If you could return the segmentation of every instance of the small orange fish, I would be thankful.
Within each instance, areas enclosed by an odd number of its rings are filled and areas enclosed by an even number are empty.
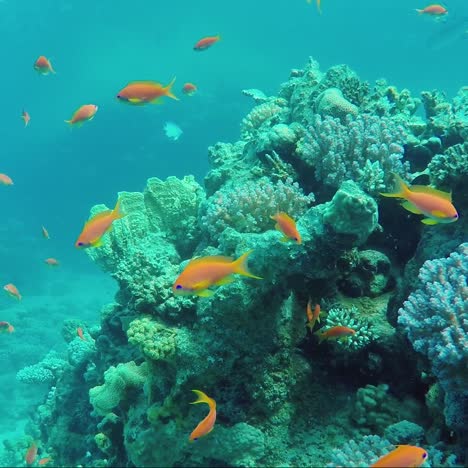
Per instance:
[[[82,328],[80,327],[78,327],[77,330],[77,334],[80,339],[84,341],[87,341],[85,337],[84,338],[84,333]]]
[[[31,119],[29,113],[23,109],[21,117],[24,122],[25,126],[26,127],[27,127]]]
[[[320,317],[321,311],[319,303],[315,305],[314,311],[313,312],[311,306],[311,302],[310,298],[307,304],[306,311],[306,313],[308,322],[307,322],[306,326],[312,331],[314,327],[316,322],[320,322]]]
[[[42,234],[45,239],[50,239],[50,238],[49,234],[47,230],[43,225],[42,227]]]
[[[302,242],[301,236],[297,229],[295,221],[287,214],[283,212],[280,212],[275,215],[269,217],[276,221],[275,228],[279,231],[285,235],[280,239],[283,243],[291,240],[297,243],[297,244],[301,244]]]
[[[98,247],[102,245],[102,237],[106,232],[112,228],[112,223],[116,220],[123,218],[125,215],[120,210],[120,204],[118,200],[113,210],[108,210],[97,214],[85,223],[84,227],[75,244],[76,248]]]
[[[190,96],[191,96],[196,93],[197,89],[196,85],[193,84],[188,82],[183,85],[182,92],[187,95]]]
[[[45,258],[45,263],[50,266],[59,266],[59,261],[54,258],[47,258],[46,260]]]
[[[318,337],[319,341],[319,345],[323,340],[328,340],[344,338],[354,335],[357,332],[353,329],[345,326],[335,326],[322,332],[321,329],[315,333]]]
[[[218,286],[231,283],[234,280],[232,274],[238,274],[257,279],[263,279],[250,273],[248,269],[247,262],[248,257],[254,250],[250,250],[234,261],[231,257],[217,256],[209,256],[192,259],[178,277],[173,286],[173,292],[177,295],[185,295],[194,294],[203,297],[208,297],[214,294],[209,288],[213,286]]]
[[[35,461],[37,454],[38,448],[36,443],[34,442],[32,442],[25,455],[25,460],[28,465],[30,465]]]
[[[445,15],[449,12],[446,8],[439,4],[433,4],[428,6],[423,9],[416,9],[416,10],[419,14],[423,14],[433,16],[441,16]]]
[[[220,34],[215,36],[208,36],[201,39],[194,45],[193,50],[197,51],[201,51],[205,50],[209,48],[214,44],[218,42],[221,38]]]
[[[7,284],[6,284],[3,289],[12,297],[17,298],[15,299],[20,300],[23,298],[22,297],[15,285],[11,283]]]
[[[38,465],[41,466],[45,465],[50,462],[52,461],[52,457],[44,457],[46,458],[42,458],[38,461]]]
[[[0,321],[0,333],[12,333],[16,330],[14,328],[9,322],[5,321]]]
[[[428,186],[424,186],[418,185],[408,186],[398,174],[394,174],[396,181],[396,185],[395,192],[391,193],[380,193],[385,197],[393,197],[407,200],[401,204],[403,208],[415,214],[422,214],[426,216],[421,222],[427,225],[434,225],[440,223],[449,223],[457,221],[459,216],[451,201],[451,193],[447,193]]]
[[[419,447],[407,445],[400,445],[395,449],[377,460],[370,468],[408,468],[419,467],[427,460],[428,456],[427,452],[423,449]]]
[[[0,173],[0,184],[5,185],[13,185],[13,181],[12,180],[8,175]]]
[[[200,438],[208,434],[213,430],[216,420],[216,404],[215,400],[209,397],[201,391],[197,390],[191,390],[197,395],[198,399],[190,404],[207,403],[209,407],[209,412],[207,416],[200,422],[192,432],[189,437],[189,441],[195,441]]]
[[[117,98],[122,102],[134,105],[144,105],[149,103],[158,104],[162,103],[162,97],[168,97],[177,100],[179,99],[172,93],[171,89],[176,79],[174,78],[166,87],[157,82],[151,81],[139,81],[131,82],[126,86],[117,94]]]
[[[65,120],[65,122],[71,125],[75,125],[81,126],[84,122],[92,120],[98,110],[98,106],[93,104],[82,105],[78,110],[77,109],[70,120]]]
[[[34,68],[38,73],[43,75],[47,75],[50,73],[56,74],[49,60],[44,56],[40,56],[35,62],[34,64]]]

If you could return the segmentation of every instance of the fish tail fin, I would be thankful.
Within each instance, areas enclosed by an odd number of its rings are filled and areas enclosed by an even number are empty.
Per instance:
[[[126,216],[122,211],[120,205],[120,200],[118,199],[112,213],[113,213],[114,220],[115,219],[120,219]]]
[[[172,93],[171,89],[174,84],[176,80],[176,77],[174,77],[170,83],[164,88],[166,96],[176,100],[180,100]]]
[[[423,10],[421,9],[415,9],[415,10],[418,14],[422,14],[423,12]]]
[[[64,120],[64,122],[70,125],[72,125],[72,120]]]
[[[400,198],[408,198],[406,197],[410,194],[410,190],[409,187],[398,174],[394,173],[393,174],[395,178],[395,190],[394,192],[386,193],[381,193],[379,194],[385,197]]]
[[[203,392],[199,390],[195,390],[195,389],[191,391],[194,392],[197,396],[197,400],[193,402],[190,403],[192,404],[205,403],[209,405],[210,407],[214,404],[214,400],[208,396]]]
[[[252,278],[259,279],[264,279],[249,272],[248,265],[248,259],[249,255],[253,252],[253,249],[246,252],[240,257],[236,260],[233,263],[234,272],[238,274]]]

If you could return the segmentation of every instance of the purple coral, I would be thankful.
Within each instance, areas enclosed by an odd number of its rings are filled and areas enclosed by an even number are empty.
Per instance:
[[[337,187],[344,181],[350,179],[356,181],[366,192],[373,193],[392,187],[392,171],[405,176],[409,171],[409,164],[402,162],[404,150],[403,146],[407,137],[403,127],[395,124],[391,119],[364,114],[356,117],[348,115],[344,124],[338,119],[330,116],[322,117],[317,115],[306,137],[302,151],[303,158],[310,164],[314,166],[316,179],[331,187]]]
[[[465,388],[468,384],[468,290],[467,286],[468,264],[468,243],[464,243],[447,258],[426,261],[419,272],[419,278],[421,282],[421,288],[412,293],[399,311],[399,323],[403,325],[415,350],[426,355],[431,362],[434,373],[440,380],[444,388],[451,387]]]
[[[284,211],[294,218],[303,214],[314,199],[313,194],[305,195],[297,183],[290,178],[284,181],[278,181],[275,185],[268,178],[264,177],[256,181],[250,181],[244,184],[229,185],[219,190],[209,198],[205,206],[205,212],[201,219],[202,228],[215,240],[229,226],[240,232],[258,233],[273,228],[274,223],[269,217],[280,211]]]

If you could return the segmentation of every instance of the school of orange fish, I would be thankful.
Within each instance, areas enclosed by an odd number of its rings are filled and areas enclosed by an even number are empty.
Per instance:
[[[175,295],[196,295],[200,297],[208,297],[214,294],[212,288],[231,283],[235,274],[257,279],[263,279],[252,274],[248,269],[247,261],[252,249],[236,260],[229,257],[217,256],[206,256],[192,259],[175,281],[172,289]],[[412,213],[425,215],[422,223],[429,225],[454,222],[458,219],[458,214],[451,200],[451,194],[426,186],[415,185],[409,186],[395,173],[396,189],[394,193],[381,193],[382,196],[403,199],[402,207]],[[160,104],[164,97],[178,100],[171,90],[175,82],[175,78],[166,86],[154,81],[135,81],[127,84],[116,96],[119,101],[133,105]],[[96,248],[102,246],[102,236],[112,228],[113,222],[125,216],[117,202],[114,209],[99,213],[86,222],[75,244],[76,248]],[[427,452],[418,446],[401,445],[375,462],[371,467],[420,467],[427,459]],[[209,413],[190,434],[189,440],[194,441],[208,434],[213,430],[216,420],[216,401],[199,390],[192,390],[199,397],[191,404],[206,403],[209,409]],[[282,234],[281,241],[301,244],[302,240],[294,220],[287,213],[279,212],[270,217],[276,222],[275,228]],[[98,105],[86,104],[78,108],[66,123],[73,126],[80,126],[94,118],[98,110]],[[324,331],[315,332],[320,344],[323,340],[344,339],[356,333],[354,329],[344,326],[335,326]],[[312,332],[322,313],[319,303],[312,309],[312,304],[310,299],[306,307],[306,327]],[[50,60],[41,55],[34,63],[33,68],[41,75],[56,74]],[[431,4],[424,8],[415,10],[420,14],[436,17],[441,17],[449,13],[443,5]],[[203,37],[194,45],[193,50],[198,51],[207,50],[221,39],[220,35]],[[25,461],[29,466],[36,460],[38,449],[37,442],[32,442],[25,455]],[[4,286],[5,293],[20,301],[22,296],[14,284],[9,283]],[[182,93],[190,97],[197,92],[197,86],[187,81],[182,88]],[[0,333],[13,333],[16,329],[8,322],[0,320]],[[7,174],[0,174],[0,185],[14,185],[12,180]],[[59,267],[59,261],[54,258],[48,258],[43,261],[50,267]],[[31,120],[29,113],[23,109],[21,116],[26,128]],[[52,461],[52,457],[45,457],[37,461],[39,466],[45,465]],[[86,341],[83,329],[79,326],[76,331],[79,338]],[[42,225],[42,234],[45,239],[50,239],[47,229]],[[317,11],[322,14],[321,0],[316,0]]]

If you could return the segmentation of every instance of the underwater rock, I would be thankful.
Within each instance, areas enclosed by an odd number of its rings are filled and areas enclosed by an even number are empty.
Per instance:
[[[347,253],[336,263],[340,270],[340,277],[337,283],[339,290],[348,296],[353,297],[365,296],[372,297],[378,296],[386,292],[395,285],[395,280],[392,275],[392,270],[391,262],[385,254],[374,250],[365,250],[359,251],[355,250]]]

